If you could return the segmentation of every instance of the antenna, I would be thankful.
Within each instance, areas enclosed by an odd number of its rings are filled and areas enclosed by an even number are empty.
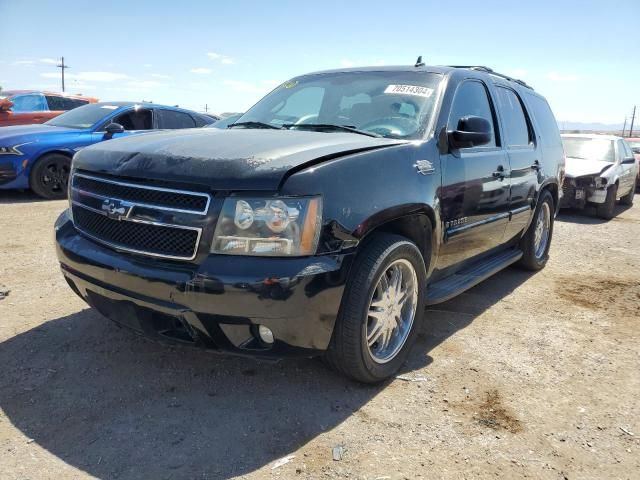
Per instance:
[[[421,67],[425,66],[425,64],[422,59],[422,56],[419,56],[415,64],[416,69],[417,67]]]

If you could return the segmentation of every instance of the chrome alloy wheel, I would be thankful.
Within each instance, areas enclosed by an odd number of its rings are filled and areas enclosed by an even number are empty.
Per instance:
[[[537,216],[534,235],[534,250],[536,259],[540,259],[545,255],[550,235],[551,213],[549,205],[547,202],[543,202]]]
[[[408,260],[400,259],[390,264],[380,277],[370,299],[366,325],[366,339],[369,353],[374,361],[381,364],[391,361],[403,347],[409,335],[415,318],[418,295],[418,285],[417,275],[413,266]]]

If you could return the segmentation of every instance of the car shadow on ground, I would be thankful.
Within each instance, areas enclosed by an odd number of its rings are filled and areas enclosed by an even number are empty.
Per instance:
[[[46,202],[46,200],[38,196],[30,190],[0,190],[0,204],[10,204],[40,202]]]
[[[590,225],[597,225],[609,222],[610,220],[603,219],[597,216],[595,207],[588,206],[583,209],[561,209],[555,220],[561,222]],[[614,219],[619,215],[633,207],[630,206],[617,204],[614,213]]]
[[[115,326],[90,309],[50,321],[0,343],[0,406],[8,420],[28,438],[68,464],[99,478],[225,478],[249,473],[296,450],[322,433],[335,427],[353,414],[385,388],[386,384],[375,386],[360,385],[331,372],[319,361],[306,359],[267,363],[241,358],[222,357],[193,349],[167,347],[145,340]],[[424,367],[433,361],[429,353],[453,334],[469,325],[479,314],[503,298],[530,277],[530,273],[508,268],[460,297],[427,309],[429,326],[418,341],[405,368],[405,374]],[[332,445],[327,445],[326,458],[330,459]]]

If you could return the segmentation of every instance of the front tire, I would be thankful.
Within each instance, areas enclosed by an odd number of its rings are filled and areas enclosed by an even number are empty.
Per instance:
[[[378,234],[365,246],[356,259],[345,290],[330,346],[325,355],[326,362],[337,371],[351,378],[364,383],[377,383],[394,375],[405,361],[414,342],[424,315],[426,292],[426,271],[422,254],[416,245],[405,238],[397,235],[384,233]]]
[[[552,195],[548,190],[544,190],[541,194],[535,211],[533,220],[527,231],[520,242],[520,247],[523,252],[523,257],[519,260],[519,265],[527,270],[536,271],[543,269],[548,260],[548,254],[550,247],[553,233],[554,217],[554,201]]]
[[[605,202],[596,206],[596,212],[597,216],[604,219],[609,220],[613,218],[615,213],[615,208],[618,185],[614,184],[607,189],[607,192]]]
[[[67,192],[70,168],[71,166],[71,159],[65,155],[53,153],[44,156],[39,159],[31,170],[30,179],[30,188],[39,196],[46,199],[62,199],[67,198]]]

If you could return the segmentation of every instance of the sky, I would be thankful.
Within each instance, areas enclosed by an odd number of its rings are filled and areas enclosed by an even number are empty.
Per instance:
[[[547,98],[561,126],[563,122],[596,122],[622,124],[636,104],[640,112],[640,0],[468,1],[379,1],[355,2],[324,0],[320,2],[283,0],[276,2],[242,1],[111,0],[107,2],[70,1],[0,0],[0,85],[5,89],[29,88],[60,91],[60,69],[55,67],[61,56],[65,56],[67,92],[95,96],[103,100],[145,100],[195,109],[217,113],[244,111],[281,82],[300,74],[332,68],[372,65],[412,65],[420,54],[428,65],[460,64],[489,66],[496,71],[521,78]]]

